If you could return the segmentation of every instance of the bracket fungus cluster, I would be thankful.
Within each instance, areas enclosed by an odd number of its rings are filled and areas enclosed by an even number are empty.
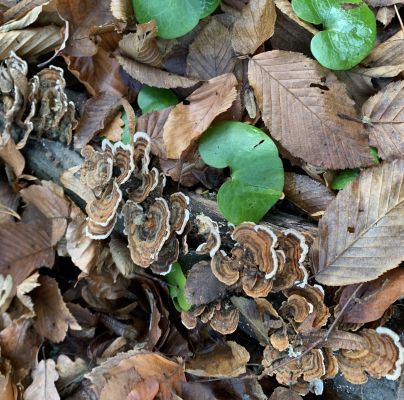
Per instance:
[[[112,144],[104,138],[100,150],[95,150],[90,144],[81,149],[84,160],[80,170],[80,178],[82,183],[93,192],[94,198],[87,203],[86,210],[88,216],[86,230],[86,235],[93,239],[105,239],[110,235],[119,216],[123,216],[124,226],[124,232],[127,236],[131,258],[135,265],[144,268],[151,268],[155,273],[164,274],[168,272],[172,264],[177,261],[180,250],[180,244],[177,236],[182,234],[189,219],[189,212],[187,208],[190,200],[182,193],[173,193],[164,199],[163,194],[166,181],[165,177],[155,166],[151,167],[151,142],[149,136],[142,132],[138,132],[133,135],[132,143],[126,144],[119,142]]]
[[[66,95],[64,74],[63,69],[53,66],[42,70],[28,81],[28,63],[12,52],[0,67],[0,92],[3,98],[5,117],[5,130],[2,135],[8,138],[16,127],[22,130],[22,135],[18,139],[17,148],[24,147],[30,133],[34,131],[38,136],[60,141],[67,144],[71,143],[73,129],[78,125],[75,116],[75,107],[73,102],[69,101]]]
[[[275,376],[279,383],[293,388],[296,393],[304,396],[310,391],[318,394],[322,392],[324,379],[333,378],[340,370],[348,381],[354,383],[365,383],[368,375],[377,378],[397,379],[404,356],[403,349],[396,334],[388,329],[364,330],[356,334],[340,331],[354,339],[352,344],[346,344],[347,340],[321,341],[314,347],[307,338],[311,336],[324,337],[331,313],[325,302],[325,291],[319,284],[308,284],[308,253],[310,237],[292,229],[283,230],[267,225],[258,225],[251,223],[243,223],[234,228],[231,234],[231,242],[221,237],[217,226],[207,217],[199,218],[200,232],[209,238],[200,248],[208,247],[204,254],[210,256],[210,261],[202,261],[194,265],[188,273],[186,292],[187,300],[192,306],[190,310],[181,312],[182,323],[189,329],[194,329],[200,324],[206,324],[219,333],[230,334],[241,328],[254,335],[264,347],[262,363],[263,375]],[[198,288],[197,281],[203,279],[210,287],[210,292],[216,293],[216,298],[206,295],[207,288]]]

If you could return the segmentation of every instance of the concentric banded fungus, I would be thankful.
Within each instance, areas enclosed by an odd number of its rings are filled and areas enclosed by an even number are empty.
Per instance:
[[[239,282],[247,295],[255,298],[260,297],[266,297],[272,288],[272,282],[271,278],[275,275],[278,267],[278,256],[275,250],[275,246],[277,242],[276,236],[269,228],[251,223],[242,223],[233,230],[232,238],[237,242],[231,252],[231,257],[227,257],[224,252],[216,253],[211,262],[212,271],[219,280],[227,285],[231,285]]]
[[[107,226],[110,222],[115,216],[118,207],[122,198],[122,193],[115,179],[108,184],[108,185],[100,197],[87,204],[86,209],[87,214],[90,220],[91,220],[96,224],[102,226]]]
[[[135,176],[139,178],[143,175],[147,174],[149,170],[150,156],[151,144],[151,140],[148,134],[144,132],[136,132],[133,138],[133,148],[135,167]]]
[[[109,183],[112,178],[113,172],[113,156],[112,149],[109,148],[102,151],[95,151],[92,146],[87,145],[82,149],[81,153],[84,158],[84,162],[81,166],[80,173],[80,177],[81,181],[94,191],[96,195],[100,195],[105,186]]]
[[[13,122],[21,125],[23,124],[22,119],[29,91],[28,81],[26,77],[28,70],[28,66],[26,62],[19,57],[13,51],[0,67],[0,93],[1,93],[4,106],[5,118],[5,127],[3,135],[10,135]],[[2,139],[6,142],[6,138]]]
[[[193,329],[197,326],[198,317],[204,324],[208,323],[216,331],[224,335],[234,333],[237,328],[239,320],[239,312],[229,300],[221,300],[208,305],[194,306],[190,311],[181,313],[181,318],[183,325],[189,329]]]
[[[219,249],[221,244],[221,240],[220,235],[218,224],[205,215],[201,214],[196,216],[196,222],[199,234],[206,237],[206,242],[201,244],[197,247],[196,252],[202,254],[209,254],[212,258]]]
[[[113,173],[119,186],[123,184],[123,183],[127,182],[135,168],[133,157],[133,150],[132,146],[128,144],[126,145],[121,142],[117,142],[112,146],[109,141],[105,140],[102,143],[102,149],[104,150],[107,146],[112,147],[112,152],[114,156],[113,161],[114,171],[118,170],[117,174]]]
[[[238,282],[240,278],[240,272],[243,266],[242,261],[228,257],[226,253],[222,249],[213,256],[211,263],[211,268],[212,272],[218,280],[227,285],[230,286]]]
[[[132,260],[135,264],[145,268],[149,267],[155,261],[157,261],[159,253],[170,234],[170,227],[169,223],[170,213],[167,202],[162,198],[156,198],[154,203],[150,206],[147,212],[139,205],[129,199],[122,209],[124,220],[125,230],[128,236],[129,247]]]
[[[177,261],[179,254],[179,242],[175,236],[171,236],[166,242],[159,253],[156,261],[151,264],[151,270],[155,273],[164,275],[170,272],[172,264]]]
[[[300,233],[292,229],[288,229],[278,234],[278,240],[279,246],[283,251],[285,255],[285,261],[279,269],[274,280],[272,291],[276,292],[287,289],[296,284],[303,287],[307,284],[308,272],[304,266],[304,262],[308,253],[308,246],[305,237]]]
[[[340,369],[346,379],[353,384],[362,384],[366,383],[368,379],[367,374],[374,378],[379,379],[385,376],[387,379],[396,380],[401,374],[401,366],[404,361],[404,349],[400,343],[398,335],[389,329],[380,326],[377,330],[364,330],[358,333],[368,341],[368,348],[361,350],[340,350],[337,358]]]
[[[275,349],[272,345],[268,345],[264,350],[262,363],[267,374],[271,376],[274,374],[276,375],[276,380],[281,384],[288,386],[297,383],[300,377],[307,382],[319,379],[326,374],[326,370],[323,353],[321,349],[312,349],[309,353],[298,359],[295,357],[288,354],[288,351],[281,352]],[[305,350],[301,349],[300,354]]]
[[[288,298],[286,302],[284,302],[280,310],[284,318],[293,319],[295,322],[300,323],[304,321],[308,316],[308,315],[314,311],[314,308],[312,304],[308,302],[305,298],[296,294],[291,294]]]
[[[332,349],[328,348],[323,348],[322,351],[323,353],[326,370],[325,374],[322,377],[323,380],[327,379],[331,379],[335,377],[338,372],[339,369],[337,359],[334,355]]]
[[[38,105],[36,114],[33,120],[35,130],[40,137],[44,135],[49,138],[55,140],[60,140],[61,142],[69,144],[72,138],[72,130],[76,127],[77,123],[74,117],[75,107],[73,102],[69,102],[65,93],[66,82],[65,82],[63,69],[51,65],[49,68],[44,69],[37,74],[39,83],[36,97],[38,100]]]
[[[275,251],[275,247],[277,243],[277,238],[274,232],[268,227],[257,225],[250,223],[243,223],[236,227],[233,232],[232,237],[236,242],[240,244],[244,251],[244,258],[259,267],[260,271],[265,274],[265,279],[270,279],[274,277],[277,271],[278,265],[278,259]]]
[[[159,173],[157,169],[153,167],[149,172],[141,176],[140,184],[136,187],[127,188],[127,192],[129,199],[137,203],[142,203],[157,186],[159,182]]]
[[[177,233],[175,234],[181,235],[184,231],[186,225],[189,220],[190,213],[187,208],[189,204],[189,197],[180,192],[171,194],[169,200],[170,210],[171,214],[170,215],[170,219],[171,231]]]
[[[96,224],[95,222],[88,218],[87,220],[87,224],[85,228],[85,232],[86,236],[92,239],[99,240],[106,239],[112,232],[116,223],[117,219],[117,214],[115,214],[108,224],[104,226]]]
[[[293,295],[299,296],[305,299],[313,308],[313,313],[315,313],[315,316],[312,322],[312,326],[314,329],[318,329],[325,325],[330,315],[330,313],[327,307],[324,303],[324,293],[321,287],[317,285],[314,286],[306,285],[303,287],[293,287],[284,292],[287,298]],[[308,318],[311,314],[310,311]]]

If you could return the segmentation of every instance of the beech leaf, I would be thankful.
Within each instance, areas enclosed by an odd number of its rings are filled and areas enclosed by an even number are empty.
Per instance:
[[[232,47],[237,54],[246,55],[255,53],[259,46],[269,39],[274,33],[276,17],[275,5],[273,0],[250,0],[246,6],[244,7],[240,16],[234,23],[232,33]]]
[[[31,384],[26,390],[24,394],[24,400],[61,400],[57,390],[55,386],[55,381],[58,381],[59,375],[56,371],[55,366],[56,368],[55,362],[51,359],[46,360],[41,360],[37,366],[32,373],[33,382]]]
[[[383,273],[396,267],[404,258],[404,237],[401,230],[404,225],[404,160],[396,160],[363,171],[359,177],[340,192],[332,203],[328,207],[319,224],[319,233],[312,249],[312,258],[314,267],[317,272],[316,279],[321,283],[334,286],[365,282],[375,279]]]
[[[363,106],[362,111],[364,122],[368,123],[368,127],[370,139],[370,144],[378,149],[381,158],[388,160],[392,160],[396,158],[404,158],[404,104],[403,100],[404,96],[404,81],[393,82],[375,95],[367,100]]]
[[[374,281],[366,282],[359,290],[355,296],[355,301],[351,301],[343,315],[342,320],[348,323],[365,323],[377,320],[382,317],[385,311],[397,300],[404,297],[404,268],[398,268],[389,271]],[[340,306],[343,307],[357,287],[357,285],[351,285],[344,288],[341,294],[339,302]]]
[[[219,208],[227,220],[234,224],[238,224],[244,221],[258,222],[281,196],[284,182],[284,178],[282,162],[279,157],[277,148],[271,139],[259,129],[250,125],[238,122],[219,122],[207,131],[199,143],[199,151],[203,160],[209,165],[216,168],[230,167],[232,179],[224,183],[219,190],[217,198]]]
[[[369,152],[367,136],[362,126],[354,120],[358,119],[353,102],[348,96],[345,86],[336,80],[335,76],[324,69],[318,63],[299,53],[280,51],[276,50],[255,55],[249,62],[248,76],[262,113],[262,117],[272,136],[276,140],[292,154],[315,166],[336,169],[352,168],[371,165],[373,160]],[[346,116],[351,117],[349,121]]]
[[[320,182],[316,181],[308,176],[289,172],[285,174],[285,179],[284,192],[287,199],[312,217],[318,217],[324,214],[326,208],[335,197],[334,192]]]
[[[201,87],[197,89],[181,103],[175,106],[170,113],[164,126],[163,137],[168,158],[179,159],[184,151],[206,131],[215,118],[217,116],[230,108],[237,95],[236,87],[237,81],[233,74],[225,74],[214,78],[204,83]]]
[[[352,68],[365,58],[370,52],[374,45],[376,37],[376,20],[374,14],[362,0],[335,0],[327,1],[305,0],[292,0],[292,7],[296,14],[305,21],[318,25],[323,24],[324,30],[316,34],[311,41],[311,52],[321,65],[334,70],[346,70]]]
[[[230,30],[219,21],[218,18],[213,17],[209,23],[201,30],[189,47],[189,52],[187,58],[187,74],[192,77],[203,80],[207,80],[223,74],[232,72],[235,65],[235,59],[231,44],[231,35]]]

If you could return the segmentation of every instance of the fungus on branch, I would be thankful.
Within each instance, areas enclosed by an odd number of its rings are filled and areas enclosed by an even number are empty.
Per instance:
[[[122,211],[124,219],[125,230],[128,236],[129,247],[132,260],[135,264],[145,268],[149,267],[153,262],[157,261],[159,253],[170,234],[170,226],[169,222],[170,214],[169,208],[167,202],[162,198],[156,198],[154,202],[146,212],[142,207],[129,199],[124,206]]]

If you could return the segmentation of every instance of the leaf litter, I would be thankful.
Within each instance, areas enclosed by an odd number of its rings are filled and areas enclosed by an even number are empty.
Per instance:
[[[124,0],[3,1],[0,7],[0,397],[6,400],[107,399],[127,400],[180,399],[274,399],[331,398],[348,399],[333,382],[338,372],[344,377],[347,391],[372,379],[382,379],[381,388],[400,377],[404,357],[402,316],[404,243],[404,137],[403,44],[399,1],[367,1],[366,20],[377,20],[377,38],[364,38],[363,60],[343,60],[351,69],[335,72],[321,65],[332,66],[341,54],[328,61],[311,43],[319,34],[319,26],[311,25],[298,4],[283,0],[172,1],[172,7],[159,0],[146,3]],[[343,4],[340,13],[355,12],[355,5]],[[222,188],[239,183],[224,199]],[[245,137],[255,131],[252,149]],[[276,169],[280,179],[262,173]],[[275,191],[265,182],[279,179]],[[273,150],[270,156],[261,148],[263,142]],[[273,191],[258,199],[258,189]],[[261,212],[253,209],[259,200]]]

